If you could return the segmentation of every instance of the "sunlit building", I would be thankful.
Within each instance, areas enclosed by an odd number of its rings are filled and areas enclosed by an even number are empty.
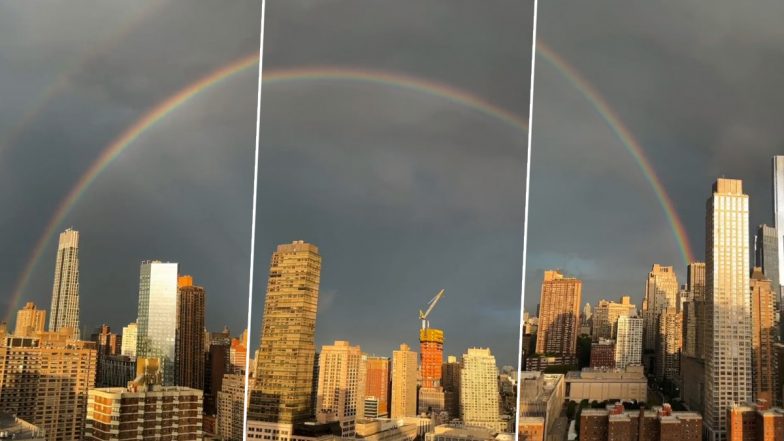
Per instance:
[[[79,232],[69,228],[60,234],[56,259],[49,324],[49,331],[57,332],[66,327],[73,329],[75,338],[79,338],[80,327],[79,316]]]
[[[38,333],[44,331],[45,327],[46,311],[44,310],[38,309],[34,302],[27,302],[24,308],[23,308],[17,312],[14,335],[21,337],[33,337]]]
[[[392,364],[392,384],[390,418],[395,419],[405,417],[414,417],[417,413],[417,353],[411,350],[407,344],[401,344],[398,350],[393,351]]]
[[[192,276],[178,276],[177,313],[175,351],[175,385],[204,390],[205,379],[204,330],[206,294],[203,287],[194,285]]]
[[[579,279],[566,277],[558,271],[545,271],[541,291],[541,298],[536,345],[536,353],[550,355],[575,356],[577,340],[579,329],[579,310],[581,303],[581,295],[582,283]]]

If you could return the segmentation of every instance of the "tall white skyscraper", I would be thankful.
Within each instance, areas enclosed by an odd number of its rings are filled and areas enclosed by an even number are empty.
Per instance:
[[[173,385],[175,372],[175,345],[177,318],[178,264],[174,263],[155,261],[145,261],[141,263],[138,308],[137,333],[137,356],[149,358],[159,358],[162,368],[162,380],[165,385]]]
[[[127,356],[136,356],[137,344],[137,324],[133,322],[123,328],[122,334],[121,345],[121,354]]]
[[[639,365],[642,363],[643,329],[643,319],[638,317],[620,316],[616,323],[615,367],[622,369],[629,365]]]
[[[495,430],[502,430],[499,412],[499,398],[498,371],[495,358],[489,348],[469,348],[462,358],[460,392],[460,408],[462,419],[466,425],[484,427]]]
[[[706,281],[707,295],[706,346],[704,419],[709,441],[725,441],[727,437],[727,413],[732,404],[750,402],[752,398],[752,348],[749,267],[749,198],[742,190],[742,181],[719,178],[713,186],[713,195],[707,200],[706,227]]]
[[[773,280],[774,275],[765,273],[772,281],[773,286],[777,288],[776,299],[779,309],[781,317],[784,318],[784,302],[783,296],[784,290],[784,257],[784,156],[778,155],[772,158],[772,178],[773,190],[772,188],[774,226],[776,238],[776,245],[778,271],[776,275],[779,280]],[[780,332],[784,338],[784,324]]]
[[[57,332],[66,326],[74,329],[74,338],[79,339],[79,232],[69,228],[60,234],[57,253],[50,311],[49,330]]]

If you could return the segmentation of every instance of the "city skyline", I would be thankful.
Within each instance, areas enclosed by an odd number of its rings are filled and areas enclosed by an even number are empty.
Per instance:
[[[781,10],[781,5],[768,2],[750,8],[723,0],[709,6],[689,1],[660,5],[601,0],[588,5],[558,0],[539,4],[537,41],[543,43],[537,56],[531,154],[532,161],[525,310],[535,312],[538,285],[544,269],[561,268],[584,281],[584,300],[594,305],[602,298],[615,299],[624,294],[641,306],[644,276],[653,262],[674,267],[680,281],[685,280],[686,266],[668,211],[662,208],[662,200],[669,201],[683,225],[684,236],[697,262],[704,259],[704,210],[706,184],[721,176],[742,179],[751,204],[750,226],[773,224],[770,157],[782,153],[784,134],[775,115],[782,100],[777,52],[782,38],[773,19]],[[621,125],[607,126],[611,113]],[[660,182],[662,191],[655,190],[652,182]]]

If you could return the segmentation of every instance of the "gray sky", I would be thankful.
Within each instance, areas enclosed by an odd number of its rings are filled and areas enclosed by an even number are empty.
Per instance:
[[[710,196],[712,183],[719,176],[742,179],[751,201],[751,226],[772,221],[770,187],[770,156],[784,153],[781,110],[784,99],[782,84],[784,36],[779,19],[784,12],[782,2],[766,1],[751,5],[728,1],[636,2],[616,1],[572,2],[557,0],[539,3],[538,36],[564,58],[595,87],[639,141],[684,223],[697,260],[704,259],[704,231],[705,201]],[[653,262],[675,266],[680,283],[685,283],[685,268],[665,216],[636,162],[585,98],[542,56],[537,56],[533,130],[529,251],[525,300],[526,309],[533,311],[538,301],[543,269],[557,266],[585,280],[583,302],[629,294],[640,308],[647,274]]]
[[[0,5],[0,160],[0,254],[0,308],[4,314],[31,300],[47,310],[50,306],[57,235],[47,245],[17,305],[11,305],[11,293],[33,249],[60,202],[106,146],[149,109],[191,83],[239,57],[258,51],[260,6],[256,1],[214,2],[107,2],[80,1],[4,2]],[[154,258],[175,261],[207,289],[207,326],[215,331],[227,323],[236,334],[246,327],[248,266],[257,80],[252,68],[194,97],[141,136],[101,173],[57,229],[73,226],[81,232],[81,323],[89,329],[107,321],[116,331],[136,317],[140,260]],[[33,114],[26,125],[20,125],[28,112]]]
[[[431,326],[445,329],[445,353],[459,355],[471,346],[491,347],[499,365],[517,364],[526,133],[498,119],[441,98],[385,85],[319,79],[270,83],[263,88],[261,123],[261,170],[252,346],[257,349],[270,255],[277,244],[302,239],[318,245],[323,259],[317,335],[318,346],[344,338],[370,352],[388,356],[402,341],[418,348],[418,310],[443,287],[446,295],[432,315]],[[391,71],[437,82],[468,92],[527,119],[532,15],[532,2],[512,0],[484,1],[397,1],[336,0],[332,1],[270,1],[267,7],[265,70],[321,65]]]

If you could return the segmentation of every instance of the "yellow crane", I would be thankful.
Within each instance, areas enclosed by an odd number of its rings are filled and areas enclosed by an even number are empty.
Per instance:
[[[438,294],[431,299],[428,303],[428,307],[426,311],[419,310],[419,317],[422,321],[422,329],[429,329],[429,322],[427,319],[434,308],[438,302],[443,296],[445,290],[441,289]]]

